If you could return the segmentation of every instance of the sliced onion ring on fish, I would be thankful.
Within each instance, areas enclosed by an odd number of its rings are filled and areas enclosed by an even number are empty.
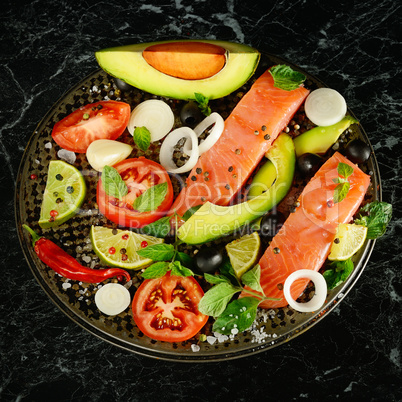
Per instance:
[[[169,105],[163,101],[154,99],[150,99],[143,102],[136,106],[131,113],[130,119],[127,128],[132,136],[136,127],[141,127],[145,126],[151,134],[151,140],[152,142],[160,140],[167,135],[174,125],[174,115]]]
[[[198,138],[195,133],[191,128],[187,127],[181,127],[174,130],[166,136],[161,146],[160,151],[160,163],[168,172],[173,173],[184,173],[191,170],[196,164],[198,160],[199,156]],[[173,155],[175,151],[175,147],[181,138],[186,138],[186,143],[189,139],[191,141],[191,145],[190,156],[186,163],[182,167],[177,167],[173,159]]]
[[[302,312],[311,312],[316,311],[321,308],[325,301],[327,294],[327,285],[325,280],[323,276],[318,272],[312,270],[306,269],[301,269],[290,274],[285,281],[283,290],[285,298],[288,303],[291,307],[297,311]],[[315,287],[315,291],[314,295],[311,300],[305,303],[300,303],[295,301],[290,294],[290,290],[291,286],[296,279],[308,279],[313,282]]]
[[[217,141],[220,137],[224,129],[224,121],[222,117],[217,113],[213,112],[199,123],[194,129],[195,134],[199,137],[207,128],[213,125],[206,139],[202,141],[199,146],[199,153],[200,155],[210,149]],[[192,147],[187,140],[183,148],[183,152],[190,156]]]
[[[116,283],[107,283],[98,290],[95,295],[95,303],[99,310],[104,313],[111,316],[119,314],[125,310],[129,306],[131,301],[131,297],[129,292],[126,287],[120,284]]]

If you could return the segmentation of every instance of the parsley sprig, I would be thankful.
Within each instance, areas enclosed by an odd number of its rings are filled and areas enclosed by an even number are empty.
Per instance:
[[[195,99],[198,104],[198,106],[200,110],[205,116],[209,116],[211,113],[211,109],[208,104],[209,100],[209,99],[200,93],[194,93]]]

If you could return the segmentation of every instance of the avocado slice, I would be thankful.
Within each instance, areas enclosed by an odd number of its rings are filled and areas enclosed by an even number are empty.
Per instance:
[[[101,68],[111,75],[137,88],[153,94],[171,98],[188,100],[195,99],[195,93],[200,93],[208,99],[212,99],[224,97],[242,86],[253,74],[260,59],[260,53],[254,48],[244,45],[225,41],[207,40],[177,40],[136,44],[104,49],[94,53]]]
[[[306,153],[323,154],[336,142],[341,134],[352,124],[358,122],[354,117],[347,115],[341,120],[339,122],[329,126],[319,126],[303,133],[295,138],[294,139],[294,144],[297,158],[298,157]]]
[[[276,180],[277,174],[276,168],[274,164],[271,160],[267,160],[261,167],[256,174],[253,179],[248,192],[248,199],[251,199],[262,194],[264,192],[268,190]]]
[[[277,174],[275,182],[268,190],[257,196],[243,203],[231,206],[220,206],[208,202],[203,205],[179,228],[177,234],[180,240],[188,244],[199,244],[211,241],[233,231],[246,224],[258,218],[278,204],[285,196],[292,185],[296,161],[294,145],[292,138],[283,132],[276,140],[266,155],[275,167]]]

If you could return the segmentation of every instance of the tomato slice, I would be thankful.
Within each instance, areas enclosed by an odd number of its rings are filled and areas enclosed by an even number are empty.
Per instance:
[[[131,110],[129,104],[122,102],[108,100],[110,101],[101,101],[83,106],[73,112],[55,124],[52,131],[52,137],[59,146],[67,150],[78,153],[85,153],[89,145],[94,141],[100,139],[117,139],[124,131],[129,121]]]
[[[168,174],[162,166],[155,162],[142,157],[123,160],[113,166],[118,172],[128,187],[128,194],[120,199],[107,195],[102,184],[101,178],[99,179],[97,189],[97,201],[100,212],[113,222],[124,227],[140,228],[159,219],[165,215],[169,209],[173,201],[173,188]],[[168,187],[166,196],[164,200],[157,209],[149,212],[139,212],[133,209],[133,204],[136,198],[149,188],[153,186],[167,181]]]
[[[192,277],[182,277],[170,275],[169,271],[165,276],[155,279],[147,279],[140,286],[136,292],[133,300],[132,307],[134,320],[140,330],[147,336],[155,340],[171,342],[179,342],[187,340],[191,338],[198,333],[208,320],[209,317],[199,312],[198,305],[204,293],[197,281]]]

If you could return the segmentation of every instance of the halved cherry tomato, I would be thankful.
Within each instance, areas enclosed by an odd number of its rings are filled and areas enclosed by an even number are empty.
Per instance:
[[[208,317],[198,311],[198,304],[204,293],[197,281],[192,277],[184,277],[172,276],[169,271],[165,276],[155,279],[148,279],[143,282],[138,289],[135,294],[132,305],[133,317],[139,329],[147,336],[155,340],[171,342],[179,342],[187,340],[196,335],[207,322]]]
[[[142,157],[123,160],[113,166],[118,172],[128,187],[128,194],[120,199],[107,195],[100,179],[97,188],[97,201],[100,212],[113,222],[124,227],[140,228],[163,217],[169,209],[173,201],[173,188],[168,174],[162,166],[155,162]],[[133,205],[136,198],[149,188],[156,185],[167,182],[168,188],[166,196],[164,200],[157,209],[149,212],[139,212],[133,209]]]
[[[122,102],[108,100],[110,101],[102,101],[86,105],[79,108],[55,124],[52,132],[52,136],[55,142],[61,147],[67,150],[78,153],[85,153],[89,145],[94,141],[100,139],[117,139],[124,131],[129,121],[131,110],[129,104]]]

